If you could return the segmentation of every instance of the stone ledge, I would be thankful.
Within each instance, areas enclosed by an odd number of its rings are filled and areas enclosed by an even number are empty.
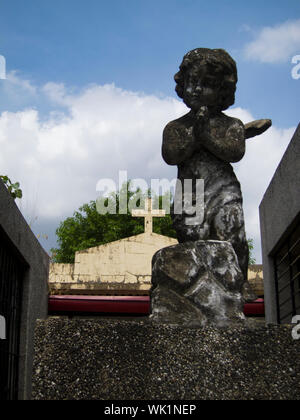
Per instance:
[[[149,295],[150,288],[150,284],[139,284],[138,286],[134,284],[106,283],[83,283],[79,284],[69,283],[51,283],[49,286],[50,295],[116,295]]]
[[[45,321],[38,321],[36,329],[33,387],[33,399],[52,400],[109,400],[154,400],[249,399],[300,399],[300,341],[294,341],[291,336],[291,327],[266,327],[262,324],[255,327],[239,327],[220,329],[210,327],[204,328],[182,328],[174,326],[152,324],[147,319],[141,320],[94,319],[90,320],[78,319],[49,318]]]

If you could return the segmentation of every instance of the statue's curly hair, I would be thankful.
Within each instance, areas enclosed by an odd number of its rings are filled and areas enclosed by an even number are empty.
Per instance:
[[[236,63],[228,53],[222,49],[218,49],[198,48],[193,50],[192,50],[185,55],[180,66],[180,71],[174,75],[174,79],[176,83],[176,87],[175,89],[179,97],[183,99],[184,85],[184,80],[185,72],[195,63],[199,65],[203,64],[207,65],[212,75],[214,75],[218,84],[220,84],[220,92],[219,103],[217,105],[220,110],[224,110],[233,104],[234,104],[235,98],[236,85],[238,80]]]

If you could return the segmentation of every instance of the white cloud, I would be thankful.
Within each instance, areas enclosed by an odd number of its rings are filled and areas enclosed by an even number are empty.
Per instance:
[[[1,172],[9,174],[14,180],[20,181],[24,191],[23,209],[28,218],[62,219],[70,214],[82,204],[96,198],[96,184],[99,179],[108,177],[118,180],[118,170],[127,170],[130,178],[149,178],[157,176],[157,171],[166,177],[172,172],[176,175],[174,168],[164,167],[160,154],[162,130],[167,121],[185,113],[185,105],[171,98],[160,99],[154,96],[125,91],[112,85],[88,87],[77,95],[68,94],[64,86],[51,83],[45,86],[42,90],[50,99],[66,107],[66,112],[51,113],[47,119],[41,117],[37,110],[28,109],[18,112],[3,112],[0,118],[0,146],[1,150],[0,161]],[[38,209],[38,214],[33,214],[32,205]]]
[[[12,71],[7,74],[7,79],[10,83],[10,85],[27,92],[28,93],[32,95],[36,95],[37,91],[36,87],[32,85],[31,81],[27,80],[25,80],[21,77],[19,76],[17,71]]]
[[[262,28],[253,41],[246,45],[244,52],[247,59],[253,60],[257,60],[263,63],[287,62],[295,54],[300,53],[300,19],[297,20],[290,20],[272,27],[266,27]]]
[[[177,169],[164,164],[161,155],[161,142],[163,129],[167,122],[184,114],[188,110],[181,101],[171,98],[159,98],[155,96],[122,90],[112,85],[100,86],[96,85],[90,86],[78,93],[71,92],[63,85],[49,83],[36,94],[47,95],[60,111],[50,113],[46,119],[37,109],[27,109],[17,112],[5,112],[0,115],[0,163],[1,173],[7,174],[15,181],[20,181],[24,194],[21,204],[22,210],[30,221],[38,217],[48,229],[55,231],[58,222],[69,216],[84,203],[96,198],[96,183],[101,178],[111,178],[118,181],[118,170],[128,170],[128,178],[166,178],[170,180],[176,177]],[[260,251],[258,206],[295,129],[283,130],[274,127],[262,136],[248,140],[247,156],[235,166],[237,175],[241,182],[244,196],[247,235],[255,239],[258,262]],[[229,114],[248,122],[254,119],[248,110],[236,108],[229,111]],[[39,231],[51,235],[51,232]],[[61,105],[66,110],[61,112]]]
[[[241,184],[244,201],[244,207],[246,230],[247,236],[254,239],[255,251],[255,255],[257,262],[261,262],[261,248],[259,220],[259,206],[265,192],[269,185],[279,163],[295,131],[296,127],[286,129],[282,129],[275,127],[271,127],[268,131],[261,135],[247,140],[246,153],[244,158],[238,163],[233,165],[237,176]],[[228,114],[232,116],[240,119],[245,123],[252,121],[254,119],[249,111],[238,108],[229,111]]]
[[[49,82],[43,86],[42,91],[48,96],[50,100],[57,104],[62,104],[64,105],[66,101],[65,97],[66,95],[66,91],[65,87],[63,83],[57,83]]]

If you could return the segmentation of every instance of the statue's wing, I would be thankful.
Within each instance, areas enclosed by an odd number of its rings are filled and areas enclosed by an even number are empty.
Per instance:
[[[263,133],[272,126],[272,121],[269,119],[262,119],[260,120],[256,120],[247,124],[245,124],[245,137],[246,139],[254,137]]]

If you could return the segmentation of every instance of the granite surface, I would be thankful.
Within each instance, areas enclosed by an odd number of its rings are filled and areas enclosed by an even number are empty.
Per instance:
[[[182,328],[177,326],[154,324],[145,319],[140,320],[50,318],[45,321],[38,321],[36,328],[33,386],[33,399],[52,400],[168,400],[239,399],[300,399],[300,341],[292,340],[291,327],[266,326],[262,323],[219,329],[211,327],[199,328]]]

